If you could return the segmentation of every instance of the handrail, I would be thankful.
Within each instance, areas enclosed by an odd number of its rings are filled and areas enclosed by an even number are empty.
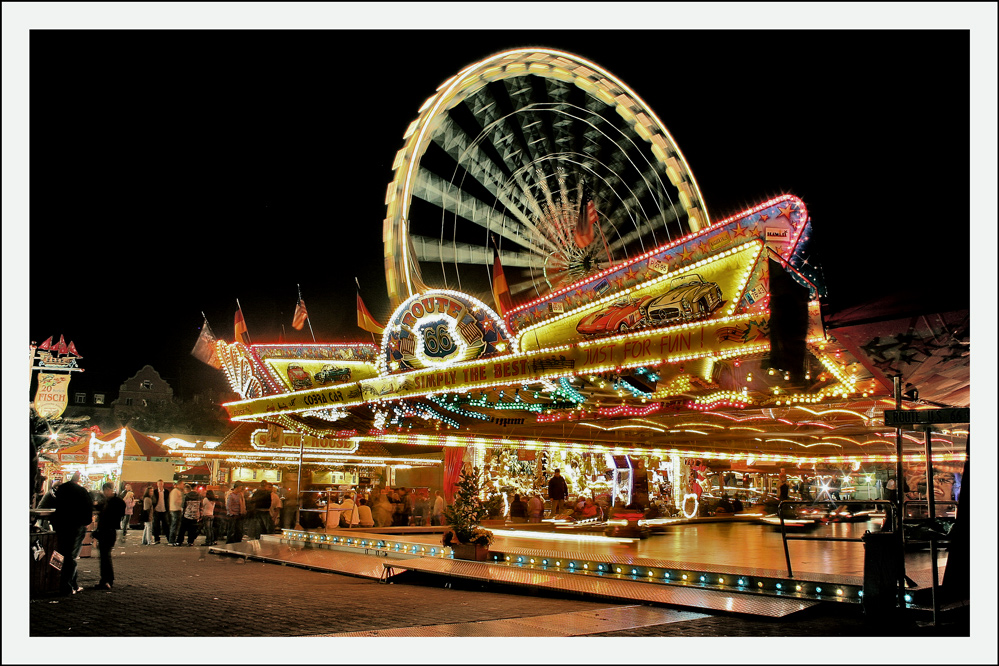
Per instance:
[[[787,542],[789,538],[795,540],[842,541],[861,542],[863,538],[839,537],[787,537],[783,508],[786,505],[815,505],[816,501],[792,500],[780,500],[777,511],[780,521],[783,545],[789,579],[793,577],[792,569]],[[886,515],[886,524],[893,525],[893,510],[892,502],[888,500],[840,500],[832,502],[828,502],[838,506],[854,504],[866,505],[875,504],[883,504],[887,506]]]

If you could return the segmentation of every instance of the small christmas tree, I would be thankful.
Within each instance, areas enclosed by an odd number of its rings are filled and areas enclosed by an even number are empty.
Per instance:
[[[449,528],[444,534],[442,541],[443,545],[448,546],[455,542],[488,545],[493,542],[493,533],[480,527],[480,522],[488,513],[488,506],[479,499],[479,488],[480,472],[477,467],[470,472],[462,471],[457,484],[453,503],[444,509],[444,519]]]

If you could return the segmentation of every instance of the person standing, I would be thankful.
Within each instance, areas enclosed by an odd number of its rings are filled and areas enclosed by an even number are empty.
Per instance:
[[[528,514],[529,522],[534,523],[540,523],[542,518],[544,507],[544,502],[537,493],[533,493],[528,502]]]
[[[201,517],[202,527],[205,537],[205,541],[204,545],[211,546],[216,543],[216,527],[217,523],[216,516],[221,510],[220,503],[217,501],[213,490],[208,489],[202,502],[201,507]]]
[[[245,498],[243,494],[243,483],[237,480],[233,485],[232,489],[226,497],[226,512],[228,523],[227,543],[238,543],[242,541],[243,535],[243,523],[246,512],[246,507]]]
[[[434,526],[439,526],[442,524],[445,505],[444,500],[439,491],[435,490],[431,515],[431,524]]]
[[[187,537],[187,546],[193,546],[198,534],[198,530],[201,517],[201,507],[202,497],[196,488],[192,487],[184,496],[183,510],[181,522],[181,527],[178,533],[177,545],[183,545],[185,534]]]
[[[78,568],[76,559],[80,552],[87,528],[93,519],[92,504],[88,491],[79,484],[80,472],[75,472],[68,481],[61,484],[55,492],[55,514],[51,520],[57,534],[57,550],[63,557],[60,581],[60,593],[65,594],[74,594],[82,590],[77,581]]]
[[[555,469],[553,477],[549,480],[548,489],[549,499],[552,499],[552,507],[551,516],[553,517],[561,513],[564,508],[565,501],[568,497],[568,490],[566,482],[560,473],[560,469]]]
[[[136,503],[134,494],[130,485],[126,483],[122,497],[125,505],[125,513],[121,523],[121,541],[124,545],[129,524],[132,518],[134,507]]]
[[[509,517],[511,522],[516,523],[526,523],[528,510],[527,503],[521,500],[520,494],[515,494],[509,508]]]
[[[152,531],[154,538],[154,543],[159,545],[162,533],[166,535],[169,543],[168,502],[168,492],[165,488],[163,479],[159,479],[153,493],[153,524]]]
[[[143,534],[141,542],[142,545],[153,545],[153,540],[152,533],[154,518],[153,519],[154,509],[154,502],[153,500],[154,490],[153,486],[148,486],[145,491],[142,500],[141,519],[140,521],[143,525]]]
[[[270,509],[272,528],[273,533],[281,533],[281,519],[283,502],[277,487],[272,484],[271,487],[271,504]]]
[[[261,481],[259,488],[254,492],[248,503],[252,506],[254,515],[251,519],[252,525],[250,528],[249,538],[252,540],[259,539],[261,534],[270,534],[273,530],[273,526],[270,513],[271,503],[271,493],[270,484],[266,481]]]
[[[102,489],[104,500],[101,505],[97,520],[97,525],[94,535],[98,542],[100,557],[100,580],[93,588],[111,591],[114,581],[112,553],[117,535],[117,529],[121,525],[126,507],[124,500],[115,495],[113,483],[104,483]]]
[[[184,506],[184,497],[186,493],[186,484],[181,481],[176,484],[171,490],[168,497],[168,504],[170,525],[170,529],[168,537],[168,544],[176,546],[180,544],[180,534],[182,518]]]

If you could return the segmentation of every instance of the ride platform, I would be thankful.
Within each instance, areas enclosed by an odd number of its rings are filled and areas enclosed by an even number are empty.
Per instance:
[[[611,549],[546,540],[535,533],[531,547],[523,547],[516,538],[498,538],[490,548],[488,560],[481,562],[453,559],[450,549],[440,545],[440,528],[412,528],[389,532],[353,529],[314,531],[286,529],[279,535],[264,535],[258,540],[211,547],[215,553],[386,581],[404,576],[476,581],[492,585],[526,588],[626,602],[779,618],[807,609],[821,603],[842,603],[860,606],[864,583],[860,576],[833,573],[795,572],[793,577],[780,570],[668,559],[638,553],[624,540]]]

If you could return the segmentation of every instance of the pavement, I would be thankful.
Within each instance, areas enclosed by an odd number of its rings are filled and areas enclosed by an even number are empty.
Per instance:
[[[938,627],[926,626],[927,617],[911,615],[902,623],[865,617],[860,606],[826,604],[777,620],[610,602],[565,594],[533,593],[529,590],[461,581],[448,582],[416,574],[397,577],[390,583],[211,553],[203,546],[142,546],[131,539],[114,550],[116,581],[113,591],[86,590],[76,595],[29,599],[28,646],[47,638],[169,637],[173,641],[181,637],[319,637],[396,636],[609,637],[877,637],[908,636],[967,639],[970,632],[968,606],[948,610]],[[88,589],[100,579],[97,557],[80,559],[79,583]],[[8,631],[9,601],[5,610],[5,643]],[[372,645],[370,637],[355,639],[365,645]],[[502,649],[511,649],[517,641],[506,641]]]

